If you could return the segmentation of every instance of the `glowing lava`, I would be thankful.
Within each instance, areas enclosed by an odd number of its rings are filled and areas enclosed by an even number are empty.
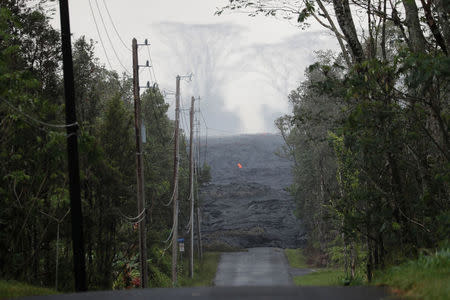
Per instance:
[[[241,170],[242,166],[240,163],[237,163],[237,165]]]

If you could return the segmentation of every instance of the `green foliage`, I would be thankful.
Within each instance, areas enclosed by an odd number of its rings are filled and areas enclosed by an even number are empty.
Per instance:
[[[51,289],[34,286],[27,284],[15,281],[10,281],[0,280],[0,299],[8,299],[22,297],[36,296],[45,295],[51,295],[58,294],[57,292]]]
[[[280,118],[277,125],[286,141],[285,154],[294,160],[295,183],[291,189],[296,199],[298,214],[302,219],[308,233],[308,248],[319,252],[328,264],[343,266],[346,280],[353,284],[361,270],[365,270],[367,279],[371,279],[373,270],[381,268],[390,263],[398,263],[402,257],[415,257],[421,248],[435,248],[439,242],[448,236],[449,192],[448,186],[449,172],[448,115],[450,108],[448,100],[449,93],[448,58],[439,53],[411,53],[403,49],[392,53],[394,59],[390,62],[374,58],[365,60],[346,71],[338,67],[340,63],[331,56],[319,55],[319,61],[307,69],[305,82],[289,96],[293,106],[293,115]]]
[[[149,272],[148,274],[149,278],[149,287],[172,287],[171,270],[171,257],[168,252],[156,246],[151,248],[148,258],[148,262]]]
[[[205,162],[201,168],[200,167],[198,178],[198,184],[201,185],[208,183],[211,181],[211,167],[206,163]]]
[[[286,249],[284,250],[290,266],[294,268],[307,268],[306,259],[304,255],[303,254],[303,250],[301,249]]]
[[[170,276],[165,273],[161,271],[156,267],[152,265],[150,265],[149,276],[149,287],[153,287],[164,288],[172,287],[172,280]]]
[[[364,272],[363,270],[359,270],[354,278],[351,278],[350,274],[341,269],[313,269],[311,273],[300,276],[295,276],[293,279],[295,284],[299,286],[320,286],[355,285],[359,285],[363,284]],[[304,249],[285,249],[285,253],[290,267],[303,269],[311,267],[306,262],[306,258],[304,254]],[[333,252],[331,256],[332,261],[336,262],[336,256],[340,257],[337,259],[342,259],[344,251],[343,251],[337,247],[331,247],[329,251]]]
[[[447,247],[433,254],[425,255],[421,254],[417,260],[410,260],[401,264],[376,273],[375,276],[374,284],[379,285],[388,285],[401,295],[416,299],[447,299],[450,292],[450,288],[448,284],[450,277],[450,251]]]
[[[185,287],[199,287],[212,286],[214,280],[218,265],[220,259],[221,253],[217,252],[204,252],[203,255],[203,259],[200,261],[194,259],[194,279],[189,278],[187,271],[183,274],[179,281],[179,285]],[[187,266],[187,259],[186,264]]]
[[[0,276],[46,286],[53,286],[55,281],[55,250],[59,244],[58,290],[73,291],[71,243],[65,129],[44,125],[45,123],[61,125],[65,123],[59,33],[50,26],[50,18],[40,5],[31,6],[24,0],[2,1],[0,12],[0,237]],[[128,216],[136,216],[135,145],[131,78],[106,69],[95,56],[95,42],[84,37],[73,42],[73,55],[77,116],[80,127],[78,132],[81,188],[87,275],[89,289],[129,288],[139,284],[138,248],[138,236]],[[149,250],[148,256],[151,264],[150,286],[164,285],[170,273],[168,257],[158,253],[171,228],[171,207],[164,206],[171,198],[173,169],[171,140],[174,126],[167,116],[168,107],[156,86],[142,94],[143,121],[148,131],[147,141],[144,145],[144,163],[148,242],[156,247]],[[186,198],[188,189],[186,144],[181,143],[180,150],[182,158],[179,190],[180,198]],[[180,228],[187,225],[187,202],[180,206]],[[56,241],[57,232],[56,220],[60,220],[59,242]]]
[[[341,278],[343,278],[345,274],[342,270],[330,269],[321,269],[316,271],[315,271],[306,275],[300,276],[295,276],[293,280],[295,285],[300,286],[338,286],[343,285]]]

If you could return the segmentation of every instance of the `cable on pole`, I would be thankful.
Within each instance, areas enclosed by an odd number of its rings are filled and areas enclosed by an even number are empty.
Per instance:
[[[174,198],[175,192],[175,191],[178,187],[178,182],[176,182],[174,187],[172,195],[168,203],[162,205],[169,206],[172,202]]]
[[[106,34],[107,38],[108,39],[114,54],[120,64],[127,74],[132,75],[124,65],[120,59],[113,44],[109,34],[100,9],[98,2],[98,0],[94,0],[100,17],[102,23]]]
[[[205,139],[205,143],[204,160],[204,164],[206,164],[207,158],[207,149],[208,143],[207,145],[208,137],[208,128],[205,117],[204,116],[201,110],[199,108],[200,115],[202,119],[205,126],[205,132],[206,130]],[[200,124],[199,125],[200,127]]]
[[[80,125],[76,122],[69,124],[53,124],[42,121],[35,118],[27,114],[20,109],[15,107],[14,105],[7,100],[3,98],[0,98],[3,102],[4,102],[11,108],[17,112],[21,114],[25,117],[41,125],[54,128],[66,128],[76,126]]]
[[[130,217],[122,213],[122,212],[119,208],[118,210],[120,215],[127,220],[131,222],[139,222],[136,220],[141,220],[146,210],[144,208],[137,216],[133,217]]]
[[[105,0],[103,0],[103,3],[110,20],[110,21],[113,26],[114,30],[116,33],[119,39],[125,48],[131,52],[132,51],[123,40],[120,35],[114,23],[108,8]]]
[[[104,51],[105,56],[109,66],[111,70],[113,69],[104,44],[103,41],[95,16],[92,6],[91,0],[88,0],[91,14],[96,28],[97,34],[98,34],[101,45]]]
[[[157,79],[155,73],[154,66],[151,56],[149,47],[147,47],[147,50],[150,62],[152,67],[152,71],[155,82],[156,83],[157,83]]]

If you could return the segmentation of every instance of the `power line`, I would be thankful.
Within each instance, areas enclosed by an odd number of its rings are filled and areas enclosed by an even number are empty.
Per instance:
[[[147,48],[147,54],[149,59],[147,60],[150,62],[150,66],[151,67],[147,68],[149,76],[149,81],[153,82],[153,85],[157,85],[156,77],[155,76],[153,81],[152,76],[152,70],[154,75],[153,67],[154,69],[153,62],[152,63],[149,50],[149,46],[145,47]]]
[[[208,128],[205,117],[204,116],[202,112],[199,107],[199,109],[200,115],[202,119],[205,126],[205,143],[204,160],[204,164],[206,164],[207,160],[207,156],[208,138]],[[199,125],[200,127],[200,124]]]
[[[103,48],[106,59],[111,70],[113,70],[112,65],[109,59],[106,49],[104,45],[103,40],[101,36],[99,28],[96,20],[92,6],[91,0],[87,0],[89,1],[90,11],[97,31],[102,48]]]
[[[126,215],[119,209],[118,210],[119,214],[128,221],[132,223],[140,223],[145,217],[145,213],[146,209],[143,209],[138,215],[134,217],[130,217]]]
[[[147,50],[150,62],[152,69],[153,76],[155,81],[155,83],[157,83],[157,79],[155,73],[154,66],[151,56],[149,47],[147,47]]]
[[[103,3],[110,20],[111,24],[112,24],[115,31],[118,37],[125,48],[131,52],[131,48],[129,48],[125,42],[124,42],[119,33],[115,25],[111,16],[108,8],[106,4],[105,0],[103,0]]]
[[[23,112],[21,109],[17,108],[11,103],[7,100],[3,98],[0,98],[3,101],[11,108],[16,111],[23,115],[25,117],[35,122],[44,126],[55,128],[66,128],[74,126],[78,126],[78,122],[76,122],[69,124],[53,124],[42,121],[35,118]]]
[[[108,30],[104,21],[100,8],[98,4],[98,0],[95,0],[96,6],[102,23],[105,30],[106,35],[111,45],[113,52],[117,59],[119,63],[125,71],[126,73],[131,74],[125,66],[124,66],[117,53],[108,32]]]
[[[186,144],[187,140],[186,142],[187,137],[187,133],[191,131],[190,130],[187,124],[188,124],[186,115],[185,115],[187,111],[183,111],[185,112],[181,114],[181,117],[185,133],[184,135],[185,141]]]
[[[150,105],[157,124],[157,130],[159,134],[161,141],[164,141],[159,116],[164,114],[166,113],[162,111],[162,107],[160,105],[156,105],[157,92],[162,95],[159,89],[159,87],[154,70],[154,65],[151,56],[149,48],[149,46],[147,46],[147,54],[149,59],[150,65],[148,68],[149,78],[150,81],[153,81],[153,85],[155,88],[154,92],[155,98],[154,105]],[[164,104],[165,104],[165,100],[163,95]],[[152,77],[152,72],[153,74],[153,80]]]
[[[210,130],[226,133],[233,134],[237,135],[236,134],[240,135],[238,134],[246,134],[243,132],[236,132],[220,129],[209,127],[205,127]]]

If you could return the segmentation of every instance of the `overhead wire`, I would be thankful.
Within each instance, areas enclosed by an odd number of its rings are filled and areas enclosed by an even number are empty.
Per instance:
[[[150,50],[148,46],[147,49],[147,50],[149,58],[150,63],[152,67],[152,71],[155,82],[156,83],[157,83],[157,79],[155,74],[154,65],[152,60]]]
[[[199,108],[200,115],[202,119],[205,126],[205,142],[204,159],[204,163],[205,165],[207,160],[207,156],[208,138],[208,128],[205,117],[204,117],[203,113]]]
[[[41,125],[54,128],[66,128],[76,126],[78,126],[78,122],[76,122],[69,124],[53,124],[42,121],[35,118],[27,114],[20,109],[15,107],[14,105],[7,100],[3,98],[0,98],[0,100],[1,100],[6,103],[9,107],[23,115],[25,117]]]
[[[158,117],[166,113],[162,111],[162,110],[161,106],[157,105],[156,106],[156,101],[151,107],[154,117],[156,121],[156,127],[160,138],[163,143],[167,145],[164,138],[163,137],[163,130],[161,129],[160,118],[161,117]],[[149,48],[149,45],[147,45],[147,53],[150,65],[147,69],[148,69],[149,79],[150,82],[153,82],[153,86],[154,86],[158,87],[159,92],[159,88],[155,73],[154,69],[154,65],[151,56]],[[155,97],[157,91],[155,89]],[[163,98],[164,100],[164,95]],[[165,105],[165,100],[164,103]],[[171,143],[170,141],[169,144]]]
[[[124,69],[127,74],[131,75],[131,74],[127,68],[124,65],[119,57],[113,44],[109,34],[100,9],[98,2],[98,0],[94,0],[96,4],[97,9],[102,23],[106,34],[107,38],[108,39],[114,54],[122,68]]]
[[[119,208],[118,210],[119,214],[128,221],[132,223],[140,223],[145,217],[144,212],[145,214],[146,209],[144,208],[138,215],[134,217],[130,217],[122,213],[122,212]]]
[[[169,206],[171,204],[174,198],[175,192],[177,188],[178,190],[178,183],[176,182],[174,187],[172,195],[168,203],[162,205]]]
[[[48,217],[52,219],[58,223],[62,223],[62,222],[69,213],[70,211],[70,207],[65,214],[64,215],[64,216],[59,219],[43,211],[39,210],[39,212]]]
[[[119,39],[123,45],[127,50],[132,51],[123,40],[118,31],[112,18],[107,5],[106,4],[105,0],[103,0],[103,3],[110,20],[111,23]]]
[[[236,134],[240,135],[238,134],[246,134],[242,132],[235,132],[222,129],[213,128],[208,126],[207,129],[220,132],[232,134],[236,135]]]
[[[92,6],[91,0],[88,0],[91,14],[96,28],[97,34],[98,34],[101,45],[104,51],[105,56],[109,66],[111,70],[113,69],[108,55],[104,44],[103,41],[95,16]]]
[[[187,120],[191,117],[185,115],[188,114],[189,114],[189,109],[187,109],[180,115],[182,115],[183,125],[185,129],[184,132],[185,143],[187,144],[188,142],[187,140],[190,133],[191,128],[190,127],[190,121]]]

